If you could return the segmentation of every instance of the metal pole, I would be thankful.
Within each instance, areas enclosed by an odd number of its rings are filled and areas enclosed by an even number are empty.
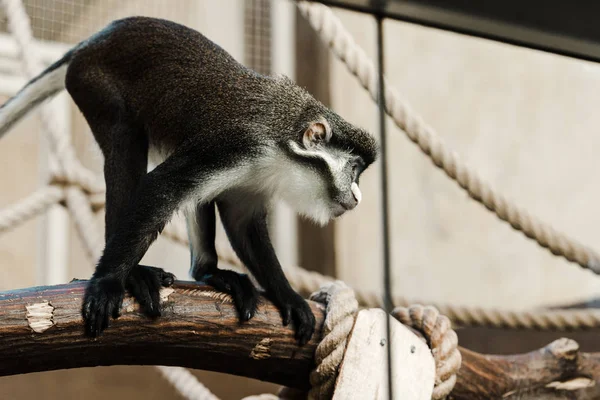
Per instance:
[[[387,147],[385,109],[384,57],[383,18],[381,14],[376,15],[377,23],[377,48],[378,70],[378,103],[381,153],[380,158],[381,173],[382,229],[383,244],[384,292],[384,307],[387,314],[386,323],[386,333],[388,369],[388,388],[389,398],[393,399],[392,364],[392,357],[390,335],[391,325],[390,316],[393,306],[391,298],[391,283],[389,217],[388,188],[387,161]]]

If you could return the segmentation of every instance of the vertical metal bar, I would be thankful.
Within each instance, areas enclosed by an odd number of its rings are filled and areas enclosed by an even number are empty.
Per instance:
[[[388,364],[388,389],[389,399],[393,399],[392,364],[392,357],[390,336],[391,326],[390,316],[393,306],[391,298],[390,234],[389,233],[389,207],[388,196],[387,151],[386,122],[385,113],[385,93],[384,70],[384,48],[383,25],[383,18],[381,14],[376,15],[377,25],[377,48],[378,70],[378,104],[380,136],[380,147],[381,153],[380,157],[381,179],[382,234],[383,238],[384,298],[384,308],[387,314],[386,323],[387,360]]]

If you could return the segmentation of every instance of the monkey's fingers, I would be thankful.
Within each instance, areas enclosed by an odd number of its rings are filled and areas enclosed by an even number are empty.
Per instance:
[[[84,320],[85,333],[89,336],[93,337],[97,337],[102,331],[108,327],[110,315],[117,315],[123,300],[124,290],[118,280],[110,277],[103,278],[94,278],[89,281],[84,297],[84,301],[82,307],[82,316]]]
[[[258,292],[247,275],[228,270],[217,270],[205,277],[205,282],[220,291],[222,291],[231,295],[240,319],[242,322],[247,321],[253,317],[256,311],[260,297]]]
[[[283,301],[276,302],[281,313],[283,325],[286,326],[291,322],[293,322],[296,332],[295,336],[301,346],[302,345],[306,344],[311,338],[314,332],[316,320],[307,302],[295,292]]]
[[[140,305],[143,313],[150,318],[155,318],[161,316],[160,297],[160,290],[161,286],[170,286],[174,283],[175,277],[173,274],[167,272],[160,268],[139,265],[133,269],[127,281],[127,289]]]
[[[146,273],[156,276],[163,287],[168,287],[172,286],[176,278],[174,274],[165,271],[164,269],[155,267],[139,265],[138,268],[147,269]]]

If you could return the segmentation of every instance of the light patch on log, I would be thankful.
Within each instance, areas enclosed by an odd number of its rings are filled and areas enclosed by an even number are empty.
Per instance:
[[[127,297],[129,298],[125,298],[122,307],[127,312],[133,312],[140,309],[139,304],[131,297]],[[169,287],[162,287],[159,292],[160,300],[161,303],[168,301],[169,297],[175,290]]]
[[[36,333],[41,333],[45,331],[54,325],[53,316],[54,307],[47,301],[42,302],[26,306],[27,313],[26,314],[26,319],[27,317],[29,327]]]
[[[250,357],[257,360],[267,359],[271,357],[270,351],[273,340],[269,338],[264,338],[254,347],[250,354]]]
[[[591,379],[583,377],[579,377],[563,382],[552,382],[546,385],[546,387],[551,388],[558,390],[563,390],[572,391],[592,387],[595,385],[595,381]]]
[[[578,354],[579,348],[579,344],[575,341],[571,339],[565,338],[561,338],[556,340],[546,347],[550,352],[551,354],[560,359],[569,360],[574,360]]]
[[[169,295],[173,293],[174,291],[174,289],[169,287],[164,287],[162,288],[161,288],[159,293],[160,295],[160,300],[161,302],[165,302],[168,301]]]
[[[333,400],[354,399],[367,399],[384,400],[389,398],[388,389],[387,349],[386,332],[386,314],[384,310],[378,309],[360,310],[350,337],[337,380]],[[430,400],[432,395],[435,377],[435,363],[429,347],[417,336],[403,325],[390,316],[391,322],[392,377],[394,398],[405,400]]]

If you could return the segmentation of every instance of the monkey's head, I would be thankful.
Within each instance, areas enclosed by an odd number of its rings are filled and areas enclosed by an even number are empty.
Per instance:
[[[287,151],[296,167],[292,170],[302,172],[290,173],[285,179],[287,201],[296,211],[320,224],[324,224],[331,219],[337,217],[354,208],[360,203],[362,196],[359,186],[359,179],[364,170],[374,162],[378,155],[378,147],[373,137],[365,131],[347,122],[336,114],[326,109],[320,109],[319,113],[309,118],[304,118],[294,138],[287,141]]]

